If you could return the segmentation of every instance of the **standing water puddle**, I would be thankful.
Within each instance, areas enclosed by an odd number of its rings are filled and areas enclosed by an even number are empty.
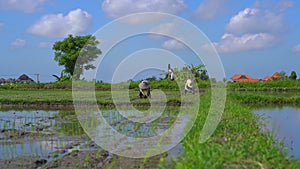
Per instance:
[[[43,157],[46,158],[53,152],[61,150],[65,150],[64,149],[65,146],[74,143],[71,141],[62,141],[56,140],[58,141],[30,141],[27,143],[15,143],[11,141],[10,144],[2,145],[1,144],[0,151],[0,158],[3,159],[11,159],[15,157],[22,156],[30,155]]]
[[[34,111],[0,111],[0,160],[10,160],[31,157],[39,159],[45,159],[49,164],[49,162],[68,155],[74,151],[98,151],[102,149],[93,143],[84,132],[73,110],[47,111],[36,110]],[[148,123],[137,125],[133,122],[128,121],[126,118],[120,116],[118,112],[114,110],[103,111],[103,115],[107,121],[112,127],[129,136],[134,137],[150,137],[168,128],[176,118],[176,113],[164,113],[154,124]],[[171,160],[172,156],[178,156],[182,154],[182,146],[179,144],[167,153],[166,160]]]
[[[54,122],[53,118],[59,113],[57,112],[35,111],[15,111],[1,112],[0,110],[0,129],[7,129],[26,130],[30,125],[31,127],[41,125],[45,126],[49,126]]]
[[[255,110],[256,114],[265,118],[264,122],[265,126],[262,131],[273,132],[276,140],[277,138],[279,141],[283,141],[284,145],[289,148],[290,148],[288,154],[292,156],[299,157],[300,157],[300,131],[299,133],[300,127],[300,108],[286,107],[283,107],[279,108],[263,108]]]

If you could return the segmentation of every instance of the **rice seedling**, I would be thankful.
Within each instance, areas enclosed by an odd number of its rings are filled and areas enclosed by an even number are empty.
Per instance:
[[[88,166],[90,159],[89,155],[87,154],[84,160],[83,167],[88,167]]]

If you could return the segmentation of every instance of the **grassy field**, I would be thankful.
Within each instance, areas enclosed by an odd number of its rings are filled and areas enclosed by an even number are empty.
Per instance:
[[[228,97],[233,99],[237,102],[244,104],[253,105],[266,105],[279,104],[283,104],[295,105],[300,103],[300,92],[229,92]]]
[[[258,82],[248,82],[234,83],[232,82],[228,83],[227,88],[232,91],[300,91],[300,80],[272,80],[274,81]]]
[[[13,85],[9,84],[0,85],[0,90],[3,89],[25,90],[29,90],[58,89],[66,89],[71,90],[72,88],[72,82],[70,81],[66,81],[64,82],[60,82],[42,83],[12,84]],[[151,88],[156,89],[157,89],[178,90],[178,86],[176,82],[169,79],[164,79],[160,80],[155,80],[151,81]],[[93,84],[94,85],[96,90],[102,90],[100,91],[107,90],[111,90],[111,83],[97,82],[96,83],[90,82],[81,81],[77,82],[82,86]],[[141,81],[132,81],[130,82],[123,82],[116,85],[120,87],[128,85],[129,89],[137,89],[140,82]],[[205,81],[199,80],[197,81],[199,89],[200,88],[206,88],[210,87],[210,81]]]
[[[163,168],[251,168],[300,168],[300,164],[299,159],[287,156],[287,150],[283,147],[281,143],[275,142],[272,133],[262,133],[258,117],[253,114],[252,104],[268,104],[272,103],[281,104],[298,104],[300,100],[300,95],[288,93],[283,93],[273,92],[273,94],[260,92],[229,92],[227,99],[225,111],[223,114],[221,121],[213,135],[204,143],[199,143],[199,138],[200,132],[204,124],[210,105],[210,93],[208,89],[201,98],[200,109],[194,126],[187,136],[182,142],[184,152],[182,156],[174,159],[168,164],[164,163],[165,160],[162,156],[160,167]],[[19,90],[21,89],[0,89],[0,103],[9,103],[11,104],[20,103],[24,104],[29,103],[63,103],[72,104],[72,90],[43,89]],[[101,91],[97,90],[96,95],[98,104],[105,105],[113,105],[110,91]],[[137,91],[132,89],[130,92],[130,101],[134,104],[144,106],[149,103],[147,99],[139,99]],[[165,93],[169,103],[180,103],[180,93],[177,91],[166,90]]]
[[[230,97],[244,103],[253,104],[295,104],[300,103],[300,97],[296,95],[291,96],[282,92],[295,92],[300,91],[300,80],[286,80],[284,81],[275,81],[248,83],[228,83],[227,87]],[[72,95],[72,82],[64,82],[62,83],[40,83],[26,84],[0,85],[0,103],[13,104],[43,103],[48,104],[72,104],[73,100]],[[179,92],[179,88],[175,81],[167,79],[162,80],[156,80],[151,82],[151,88],[163,90],[166,94],[169,102],[173,104],[178,104],[180,97],[174,96],[173,91]],[[95,85],[96,95],[98,104],[111,107],[113,104],[110,91],[111,89],[111,84],[97,82]],[[126,83],[122,83],[117,85],[121,92],[128,85],[130,90],[130,98],[133,103],[142,105],[147,103],[147,101],[142,101],[137,98],[137,94],[138,82],[130,82]],[[204,91],[210,88],[210,81],[198,81],[198,86],[201,91]],[[83,88],[91,84],[82,83]],[[230,92],[232,91],[241,91],[239,92]],[[268,91],[267,95],[263,94]],[[271,91],[273,94],[269,95]]]
[[[258,82],[228,82],[227,87],[229,91],[300,91],[300,80],[272,80],[274,81]],[[45,83],[41,83],[21,84],[17,84],[9,85],[11,84],[0,85],[0,90],[8,89],[21,90],[30,90],[59,89],[63,89],[72,90],[72,81],[67,81],[63,82],[55,83],[57,82]],[[159,80],[151,80],[151,88],[155,89],[178,90],[178,86],[176,81],[172,81],[168,79],[163,79]],[[95,89],[103,91],[111,89],[111,83],[97,82],[95,84]],[[197,80],[198,88],[203,89],[210,88],[211,84],[210,81]],[[120,86],[124,85],[128,85],[130,89],[137,89],[140,82],[138,81],[128,82],[119,84]],[[81,82],[83,86],[87,82]]]
[[[201,100],[201,106],[196,123],[191,131],[183,141],[184,155],[178,159],[174,159],[174,163],[170,163],[170,168],[300,168],[300,163],[299,159],[287,156],[287,150],[283,147],[281,143],[275,142],[272,133],[261,133],[261,127],[258,123],[259,119],[253,112],[253,110],[250,105],[242,104],[238,102],[238,95],[230,94],[227,100],[225,111],[223,114],[222,119],[214,133],[206,143],[199,143],[199,134],[203,126],[210,105],[209,98],[209,94],[205,94]],[[165,168],[166,166],[161,167]]]
[[[28,105],[34,105],[34,104],[47,106],[46,105],[62,104],[63,105],[73,105],[73,98],[71,90],[44,90],[46,89],[40,90],[19,90],[8,89],[4,90],[0,90],[0,104],[12,105],[16,104],[25,106]],[[117,91],[113,92],[121,99],[124,98],[124,104],[128,104],[132,103],[133,105],[140,106],[148,106],[150,102],[146,99],[139,99],[139,94],[137,90],[130,90],[129,93],[130,100],[126,100],[126,96],[124,95],[124,91]],[[96,98],[99,105],[106,107],[114,107],[114,103],[111,96],[111,91],[95,91]],[[170,90],[164,92],[166,95],[167,103],[171,105],[180,105],[180,91],[168,91]],[[88,91],[81,91],[82,95],[89,95],[94,92]],[[163,99],[156,99],[156,103],[160,103]],[[91,101],[90,102],[96,101],[91,98],[85,102]],[[155,95],[156,91],[151,94]]]

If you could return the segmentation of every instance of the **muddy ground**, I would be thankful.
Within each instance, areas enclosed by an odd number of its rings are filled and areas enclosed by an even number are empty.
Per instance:
[[[66,168],[70,169],[75,168],[114,168],[118,169],[123,168],[129,169],[134,168],[157,168],[162,157],[169,156],[166,154],[152,157],[146,160],[144,159],[131,159],[114,155],[102,149],[92,141],[90,139],[85,133],[81,127],[74,112],[75,111],[24,111],[26,112],[11,110],[2,110],[0,113],[0,164],[1,168],[14,169],[20,168],[35,169]],[[115,124],[119,125],[123,122],[120,122]]]

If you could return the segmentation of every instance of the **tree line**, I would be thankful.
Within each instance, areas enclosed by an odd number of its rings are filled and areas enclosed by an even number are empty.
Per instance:
[[[100,43],[95,36],[90,35],[82,36],[76,36],[70,35],[61,41],[55,42],[52,48],[54,51],[54,60],[57,61],[59,66],[65,66],[59,77],[58,75],[53,75],[56,79],[56,81],[65,81],[73,79],[78,81],[84,70],[95,69],[95,66],[91,63],[102,53],[100,49],[96,46],[100,44]],[[193,66],[195,65],[186,65],[181,69],[175,68],[174,72],[179,79],[186,78],[188,71],[192,72],[194,77],[203,80],[209,80],[209,78],[203,64]],[[279,73],[286,79],[297,80],[297,73],[293,70],[289,76],[283,71]]]

